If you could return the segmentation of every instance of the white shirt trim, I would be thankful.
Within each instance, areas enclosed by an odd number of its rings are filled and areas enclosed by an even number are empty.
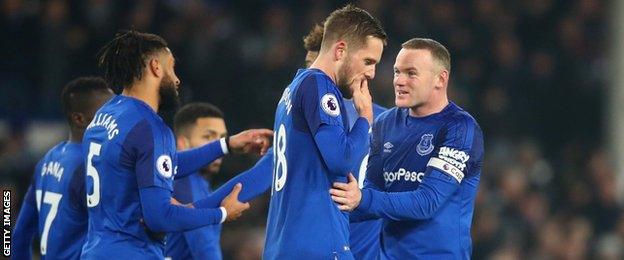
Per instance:
[[[225,208],[224,207],[220,207],[220,209],[222,213],[222,217],[220,223],[222,223],[226,220],[227,216],[227,212]]]
[[[227,145],[227,142],[225,137],[221,138],[220,139],[220,144],[223,154],[228,154],[229,152]]]

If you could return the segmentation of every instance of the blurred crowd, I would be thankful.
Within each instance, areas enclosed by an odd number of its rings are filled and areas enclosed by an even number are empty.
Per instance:
[[[475,259],[624,259],[624,213],[616,200],[615,173],[612,160],[605,146],[605,99],[608,89],[608,2],[596,0],[553,1],[547,0],[508,1],[498,0],[450,1],[364,0],[355,3],[380,19],[390,38],[375,78],[371,83],[374,101],[386,107],[393,107],[392,67],[401,43],[413,37],[433,38],[447,46],[452,55],[451,99],[475,116],[484,131],[486,156],[473,223],[473,253]],[[20,198],[31,177],[34,164],[42,154],[27,149],[25,131],[35,120],[62,120],[59,98],[61,87],[72,77],[99,74],[95,57],[98,49],[120,29],[130,28],[159,34],[167,40],[177,59],[177,72],[182,81],[182,101],[208,101],[223,109],[231,132],[250,127],[271,127],[276,103],[297,69],[303,67],[305,53],[301,39],[315,23],[319,23],[334,9],[343,5],[342,1],[150,0],[126,1],[94,0],[77,1],[65,0],[4,0],[0,7],[0,119],[6,127],[0,134],[1,183],[14,187]],[[222,237],[225,259],[255,259],[262,247],[268,196],[252,202],[252,209],[239,221],[225,225]],[[221,182],[252,165],[255,158],[233,157],[227,159],[215,182]]]

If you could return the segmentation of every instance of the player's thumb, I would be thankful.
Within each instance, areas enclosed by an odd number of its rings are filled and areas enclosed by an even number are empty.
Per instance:
[[[232,190],[231,195],[235,196],[235,197],[238,201],[238,198],[239,194],[242,189],[242,185],[241,183],[237,183]]]
[[[357,182],[357,180],[352,173],[349,173],[348,179],[350,184],[352,182]]]

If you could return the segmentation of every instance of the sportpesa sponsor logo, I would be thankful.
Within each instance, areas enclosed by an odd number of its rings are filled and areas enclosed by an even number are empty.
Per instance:
[[[471,157],[464,152],[453,148],[445,147],[441,147],[439,151],[438,156],[439,158],[456,167],[460,170],[462,171],[466,168],[466,163],[469,159]]]
[[[417,182],[421,183],[423,179],[425,174],[422,172],[412,172],[407,170],[401,167],[398,171],[394,172],[384,172],[383,175],[386,184],[389,183],[396,181],[406,181]]]

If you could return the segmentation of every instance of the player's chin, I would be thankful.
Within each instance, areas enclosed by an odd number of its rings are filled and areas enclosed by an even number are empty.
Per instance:
[[[396,96],[398,97],[395,97],[395,105],[400,108],[404,108],[411,107],[410,104],[409,100],[405,99],[407,98],[400,97]]]

